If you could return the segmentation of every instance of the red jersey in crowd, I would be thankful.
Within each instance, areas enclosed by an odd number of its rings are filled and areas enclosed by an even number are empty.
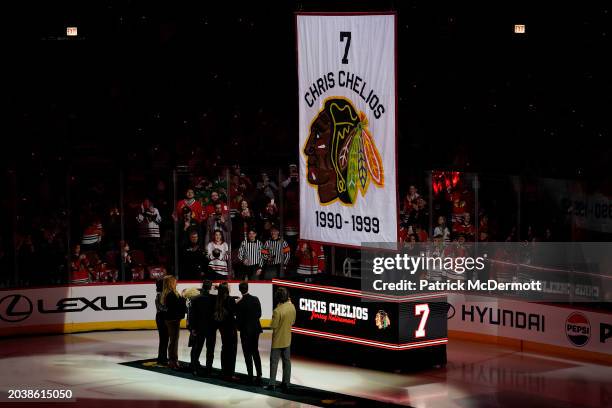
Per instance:
[[[70,284],[85,284],[89,283],[89,275],[88,264],[87,260],[85,256],[80,254],[75,254],[71,262],[71,267]]]
[[[402,243],[407,241],[409,234],[409,228],[407,228],[404,226],[400,226],[398,234],[399,236],[399,242],[403,242]]]
[[[222,215],[228,216],[230,209],[228,205],[224,202],[220,200],[219,200],[215,203],[211,203],[207,205],[204,209],[204,219],[208,219],[207,218],[215,213],[215,207],[216,203],[220,203],[222,206]]]
[[[183,214],[182,211],[184,207],[190,208],[192,213],[192,217],[195,221],[200,222],[206,218],[205,210],[204,209],[199,201],[193,198],[191,199],[184,199],[180,200],[177,204],[177,210],[176,214]]]
[[[296,253],[296,257],[298,261],[297,273],[304,275],[309,275],[323,273],[325,269],[325,258],[323,246],[319,244],[313,244],[299,240]]]
[[[427,233],[424,229],[420,229],[420,230],[415,232],[415,233],[417,236],[418,242],[427,242],[428,238],[428,234]]]
[[[472,224],[468,224],[462,223],[463,224],[459,224],[453,225],[453,232],[457,234],[462,234],[467,238],[473,237],[475,233],[475,228]]]

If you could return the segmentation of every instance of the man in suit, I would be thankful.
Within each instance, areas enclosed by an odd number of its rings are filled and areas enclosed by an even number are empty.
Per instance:
[[[290,299],[287,289],[283,287],[279,287],[276,291],[275,298],[277,305],[273,312],[271,327],[273,329],[272,340],[272,347],[270,357],[270,382],[267,389],[272,390],[276,390],[276,377],[279,359],[282,358],[283,374],[282,384],[281,386],[283,391],[287,391],[289,387],[291,372],[290,352],[291,336],[291,328],[295,322],[296,316],[296,310]]]
[[[211,375],[216,339],[216,327],[213,316],[215,301],[215,297],[209,293],[212,286],[212,282],[206,279],[203,283],[200,295],[192,298],[191,303],[189,320],[190,324],[191,334],[194,342],[191,351],[191,367],[194,375],[201,375],[200,355],[205,343],[206,345],[206,375]]]
[[[262,369],[260,356],[258,348],[259,337],[262,332],[260,321],[261,315],[261,306],[258,298],[248,293],[248,282],[240,282],[239,289],[242,295],[241,299],[238,301],[236,310],[238,331],[240,331],[240,338],[247,369],[249,382],[253,384],[253,363],[255,364],[256,374],[255,385],[261,385]]]

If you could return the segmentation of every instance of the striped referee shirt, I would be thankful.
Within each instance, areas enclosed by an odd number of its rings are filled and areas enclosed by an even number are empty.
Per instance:
[[[261,241],[257,240],[253,241],[243,240],[239,249],[238,258],[243,264],[247,266],[251,266],[258,265],[260,268],[263,267],[264,259],[262,252],[263,248],[263,245]]]
[[[289,261],[290,257],[290,250],[289,246],[285,240],[279,238],[275,240],[270,239],[265,242],[262,252],[267,265],[281,265],[279,264],[287,265]]]

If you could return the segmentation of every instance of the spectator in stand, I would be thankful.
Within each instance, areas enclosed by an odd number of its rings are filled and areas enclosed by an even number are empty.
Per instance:
[[[241,191],[245,194],[250,194],[248,193],[252,190],[253,184],[249,177],[246,176],[241,170],[240,166],[238,164],[233,167],[233,174],[239,177],[239,187]]]
[[[185,317],[186,309],[186,304],[185,299],[181,297],[176,288],[177,282],[175,276],[169,275],[164,277],[162,294],[160,300],[160,304],[166,308],[164,316],[169,338],[168,351],[168,355],[169,361],[168,366],[173,369],[178,370],[181,368],[178,360],[178,346],[180,331],[180,321]]]
[[[226,174],[226,168],[219,166],[217,168],[217,173],[215,177],[211,180],[212,185],[212,189],[221,193],[220,189],[225,189],[227,185]],[[212,200],[212,195],[211,198]]]
[[[517,273],[518,269],[516,264],[517,260],[514,258],[518,255],[518,251],[511,251],[509,246],[496,246],[494,255],[488,258],[503,262],[495,262],[490,264],[490,278],[505,283],[513,282],[517,277]],[[510,243],[514,241],[506,241]]]
[[[421,197],[417,197],[412,203],[412,207],[409,211],[404,214],[404,218],[405,218],[408,225],[413,226],[416,224],[424,225],[429,222],[429,213],[426,207],[426,201]]]
[[[267,279],[278,278],[284,276],[284,268],[288,265],[290,257],[290,248],[288,244],[284,239],[280,238],[280,233],[278,227],[272,225],[271,230],[271,238],[266,241],[263,247],[262,253],[264,257],[265,266],[264,270],[263,279]]]
[[[143,249],[145,253],[147,263],[152,264],[157,264],[159,261],[159,252],[160,230],[161,217],[158,210],[155,208],[150,200],[145,199],[141,205],[139,213],[136,218],[138,225],[138,235]]]
[[[417,213],[415,217],[415,222],[421,225],[425,225],[429,223],[429,211],[427,207],[427,203],[422,197],[418,197],[416,200]]]
[[[281,181],[281,186],[286,189],[289,188],[292,183],[297,183],[298,181],[299,174],[298,172],[298,168],[296,164],[290,164],[289,167],[289,177],[282,182]]]
[[[100,250],[103,234],[103,227],[99,217],[94,217],[88,225],[84,230],[81,242],[81,248],[83,252],[90,251],[98,251]]]
[[[298,264],[297,273],[301,275],[312,275],[324,273],[325,269],[325,256],[323,246],[304,241],[299,241],[296,253],[296,256]]]
[[[207,221],[206,240],[208,242],[213,238],[214,232],[218,230],[222,232],[224,242],[231,242],[231,221],[227,212],[225,214],[223,211],[223,203],[217,202],[214,208],[214,213],[209,217]]]
[[[192,213],[192,217],[196,222],[200,222],[205,219],[205,211],[199,201],[195,199],[195,194],[193,188],[186,189],[185,199],[180,200],[177,204],[176,210],[178,214],[183,214],[183,208],[188,207]]]
[[[75,244],[73,247],[70,266],[71,270],[70,279],[70,284],[77,285],[82,284],[86,284],[90,282],[90,275],[87,258],[84,254],[81,253],[81,249],[80,244]]]
[[[421,224],[416,224],[414,227],[414,234],[416,235],[418,243],[419,242],[427,242],[429,237],[428,236],[427,232],[422,228]]]
[[[461,200],[458,194],[455,194],[453,201],[451,223],[451,227],[454,232],[459,232],[463,223],[464,219],[467,212],[466,209],[466,205],[465,201]]]
[[[246,200],[242,200],[240,206],[240,210],[236,217],[232,223],[232,243],[238,244],[247,238],[248,230],[255,227],[255,219],[253,214]]]
[[[408,254],[412,256],[418,256],[421,251],[419,250],[422,248],[417,245],[418,240],[416,235],[414,234],[409,234],[406,240],[403,245],[403,251]]]
[[[291,164],[289,167],[289,176],[282,184],[284,196],[284,212],[283,216],[284,224],[284,237],[291,248],[295,248],[296,246],[299,233],[299,175],[297,165]]]
[[[212,183],[204,177],[196,177],[193,182],[195,195],[195,199],[199,202],[202,208],[203,217],[201,221],[202,222],[206,220],[206,207],[210,202],[210,194],[212,190]]]
[[[179,242],[182,246],[189,245],[190,235],[192,231],[196,231],[201,237],[203,237],[200,225],[193,217],[193,213],[189,207],[183,207],[182,212],[182,220],[179,225],[179,229],[181,237]]]
[[[207,259],[205,249],[200,241],[200,236],[197,230],[192,230],[189,234],[189,243],[182,252],[181,261],[182,266],[181,271],[181,276],[185,276],[187,279],[202,280],[205,275]]]
[[[241,202],[244,200],[243,191],[240,190],[239,186],[240,180],[238,176],[231,176],[230,190],[229,194],[230,196],[230,200],[229,204],[230,210],[230,216],[233,221],[240,211]]]
[[[228,244],[224,241],[222,232],[220,230],[216,230],[213,235],[214,239],[207,244],[207,257],[209,261],[209,279],[214,280],[228,280],[228,263],[230,256],[229,248]]]
[[[433,232],[434,237],[439,235],[440,236],[441,236],[443,241],[446,242],[450,242],[450,232],[447,226],[446,225],[446,218],[442,215],[438,217],[438,223],[434,230],[434,234]]]
[[[446,248],[444,252],[444,256],[448,256],[454,258],[464,258],[468,256],[468,250],[465,246],[465,237],[463,234],[459,234],[457,238],[453,243]],[[444,274],[446,278],[453,280],[459,281],[463,281],[468,278],[467,274],[472,272],[467,272],[460,273],[452,269],[445,269]]]
[[[417,189],[414,185],[410,185],[409,189],[404,200],[403,207],[404,214],[408,215],[413,209],[413,205],[415,205],[417,200],[420,196]]]
[[[465,217],[463,217],[463,223],[461,226],[461,233],[463,234],[466,241],[474,241],[474,234],[476,233],[476,229],[472,223],[472,217],[469,213],[465,213]]]
[[[220,195],[218,191],[212,191],[210,195],[210,202],[206,205],[205,210],[206,217],[209,219],[212,215],[217,214],[217,205],[221,205],[221,214],[227,218],[229,215],[229,208],[225,202],[220,199]]]
[[[430,256],[439,258],[444,256],[445,246],[444,236],[441,234],[434,234],[433,239],[433,245],[429,251],[428,256]],[[435,266],[427,270],[427,279],[431,281],[441,281],[443,277],[443,270],[435,267]]]
[[[263,264],[264,260],[262,252],[263,248],[263,244],[257,238],[257,233],[254,229],[250,229],[247,236],[247,239],[242,242],[239,249],[238,258],[241,263],[241,280],[247,280],[255,278],[261,279]]]
[[[464,238],[464,240],[470,241],[474,241],[475,235],[475,228],[471,221],[471,213],[465,213],[463,218],[463,222],[454,229],[453,233],[461,234]]]
[[[278,187],[274,181],[271,181],[267,173],[263,172],[261,174],[261,180],[257,183],[256,188],[262,192],[269,200],[274,200],[277,190],[278,192]]]
[[[401,222],[400,225],[398,233],[399,241],[401,243],[403,243],[407,241],[408,237],[411,232],[411,227],[405,222]]]
[[[132,280],[139,280],[145,277],[135,276],[132,273],[132,269],[134,265],[130,251],[130,247],[127,241],[120,241],[119,246],[119,251],[115,251],[116,256],[115,263],[118,273],[125,277],[132,277]]]
[[[488,215],[484,214],[483,214],[480,219],[479,226],[479,241],[484,242],[488,241],[489,239],[489,219]]]
[[[260,234],[260,240],[263,242],[271,238],[271,230],[273,226],[274,225],[272,221],[268,219],[264,219],[262,223],[260,230],[259,228]]]
[[[100,282],[116,282],[118,278],[118,270],[110,265],[105,261],[101,260],[97,252],[88,252],[88,259],[90,271],[92,271],[95,281]]]
[[[270,199],[260,213],[260,216],[259,216],[261,224],[260,229],[261,231],[263,228],[265,223],[269,221],[270,225],[274,224],[278,224],[279,218],[278,220],[279,211],[274,199]]]

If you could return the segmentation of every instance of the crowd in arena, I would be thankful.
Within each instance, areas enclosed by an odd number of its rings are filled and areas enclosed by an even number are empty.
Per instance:
[[[291,164],[287,169],[249,172],[237,165],[227,167],[216,167],[205,174],[194,166],[175,182],[176,200],[163,179],[155,180],[153,189],[127,189],[122,206],[109,192],[110,186],[92,182],[85,191],[75,191],[74,195],[79,197],[70,215],[60,209],[43,217],[23,218],[16,226],[14,252],[0,240],[0,262],[2,266],[2,286],[30,286],[67,283],[79,284],[157,279],[168,274],[178,275],[183,280],[268,279],[294,273],[308,275],[331,271],[329,249],[299,240],[299,186],[297,166]],[[425,180],[399,187],[403,193],[399,210],[399,240],[405,244],[424,242],[437,242],[452,248],[471,242],[518,242],[517,225],[501,225],[497,212],[490,215],[486,200],[478,200],[470,182],[459,172],[433,172],[429,187]],[[539,225],[537,237],[533,227],[526,226],[520,238],[521,242],[552,241],[554,237],[545,225]],[[15,275],[11,273],[16,267],[19,273]]]
[[[289,270],[304,274],[321,273],[325,268],[325,253],[322,246],[298,241],[298,191],[297,168],[294,164],[284,171],[285,176],[263,172],[247,175],[237,164],[207,176],[189,173],[178,182],[182,196],[175,203],[163,180],[158,181],[155,191],[126,195],[123,207],[104,196],[110,186],[98,185],[91,189],[99,191],[97,195],[87,191],[74,191],[82,197],[72,214],[47,214],[43,217],[25,217],[15,232],[15,256],[0,242],[0,261],[3,265],[2,285],[32,286],[65,283],[78,284],[156,279],[177,272],[181,279],[267,279],[284,275]],[[12,281],[14,268],[18,269],[17,279]]]

